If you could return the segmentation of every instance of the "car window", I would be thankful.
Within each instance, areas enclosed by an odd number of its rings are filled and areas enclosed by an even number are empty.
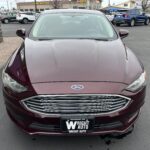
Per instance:
[[[29,15],[34,15],[31,13],[27,12],[26,13],[22,13],[20,14]]]
[[[104,15],[76,13],[59,13],[55,14],[45,14],[41,15],[35,24],[29,36],[29,37],[36,38],[82,38],[91,38],[115,39],[117,38],[117,34],[116,33],[109,22]]]
[[[142,15],[143,13],[144,12],[140,9],[138,9],[136,10],[138,15]]]
[[[132,9],[127,12],[132,15],[136,14],[136,9]]]

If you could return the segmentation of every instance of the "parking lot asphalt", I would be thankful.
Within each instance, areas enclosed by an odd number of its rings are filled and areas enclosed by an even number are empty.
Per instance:
[[[30,136],[26,134],[16,127],[11,121],[7,115],[5,108],[4,103],[2,96],[1,85],[1,75],[2,69],[0,69],[0,150],[150,150],[150,99],[149,101],[150,93],[150,82],[148,82],[146,102],[141,111],[140,117],[136,123],[134,131],[129,135],[122,139],[110,139],[107,143],[102,139],[98,136],[92,136],[82,137],[78,136],[70,137],[66,137],[44,136]],[[124,41],[126,45],[133,50],[136,55],[140,58],[144,65],[148,75],[146,76],[150,77],[150,26],[138,26],[131,28],[123,26],[125,27],[119,27],[130,30],[130,35]]]
[[[26,24],[22,24],[14,22],[15,23],[3,24],[2,25],[2,32],[4,37],[15,37],[16,35],[16,30],[18,29],[22,29],[22,28],[26,29],[27,32],[30,28],[32,24],[33,23]]]

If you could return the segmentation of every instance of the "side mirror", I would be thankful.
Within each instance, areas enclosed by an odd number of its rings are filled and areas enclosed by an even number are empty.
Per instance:
[[[16,35],[24,39],[25,39],[26,33],[25,29],[19,29],[16,31]]]
[[[119,34],[121,38],[122,39],[128,36],[129,35],[129,31],[124,29],[120,29],[119,32]]]
[[[143,12],[142,15],[145,16],[145,12]]]

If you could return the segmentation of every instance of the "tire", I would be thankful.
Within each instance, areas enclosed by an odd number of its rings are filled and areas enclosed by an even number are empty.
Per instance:
[[[135,20],[133,18],[129,24],[130,28],[131,27],[135,26]]]
[[[118,23],[116,23],[116,26],[120,26],[120,24]]]
[[[5,19],[4,18],[3,23],[8,24],[9,22],[9,20],[7,19]]]
[[[150,19],[146,19],[144,23],[145,25],[149,25],[150,21]]]
[[[22,24],[22,21],[18,21],[18,23]]]
[[[25,18],[22,20],[23,24],[28,24],[28,20],[29,19]]]

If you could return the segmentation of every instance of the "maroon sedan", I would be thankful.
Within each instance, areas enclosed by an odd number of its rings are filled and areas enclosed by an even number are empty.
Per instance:
[[[121,39],[128,35],[128,31],[121,30],[117,33],[111,24],[101,12],[85,10],[50,10],[41,14],[29,32],[27,33],[22,29],[17,31],[17,35],[24,39],[21,45],[12,55],[3,71],[2,79],[3,81],[3,93],[8,114],[13,121],[26,132],[30,134],[59,135],[88,135],[119,134],[123,135],[132,130],[139,113],[141,107],[144,103],[146,88],[146,74],[143,65],[130,49],[125,46]]]

